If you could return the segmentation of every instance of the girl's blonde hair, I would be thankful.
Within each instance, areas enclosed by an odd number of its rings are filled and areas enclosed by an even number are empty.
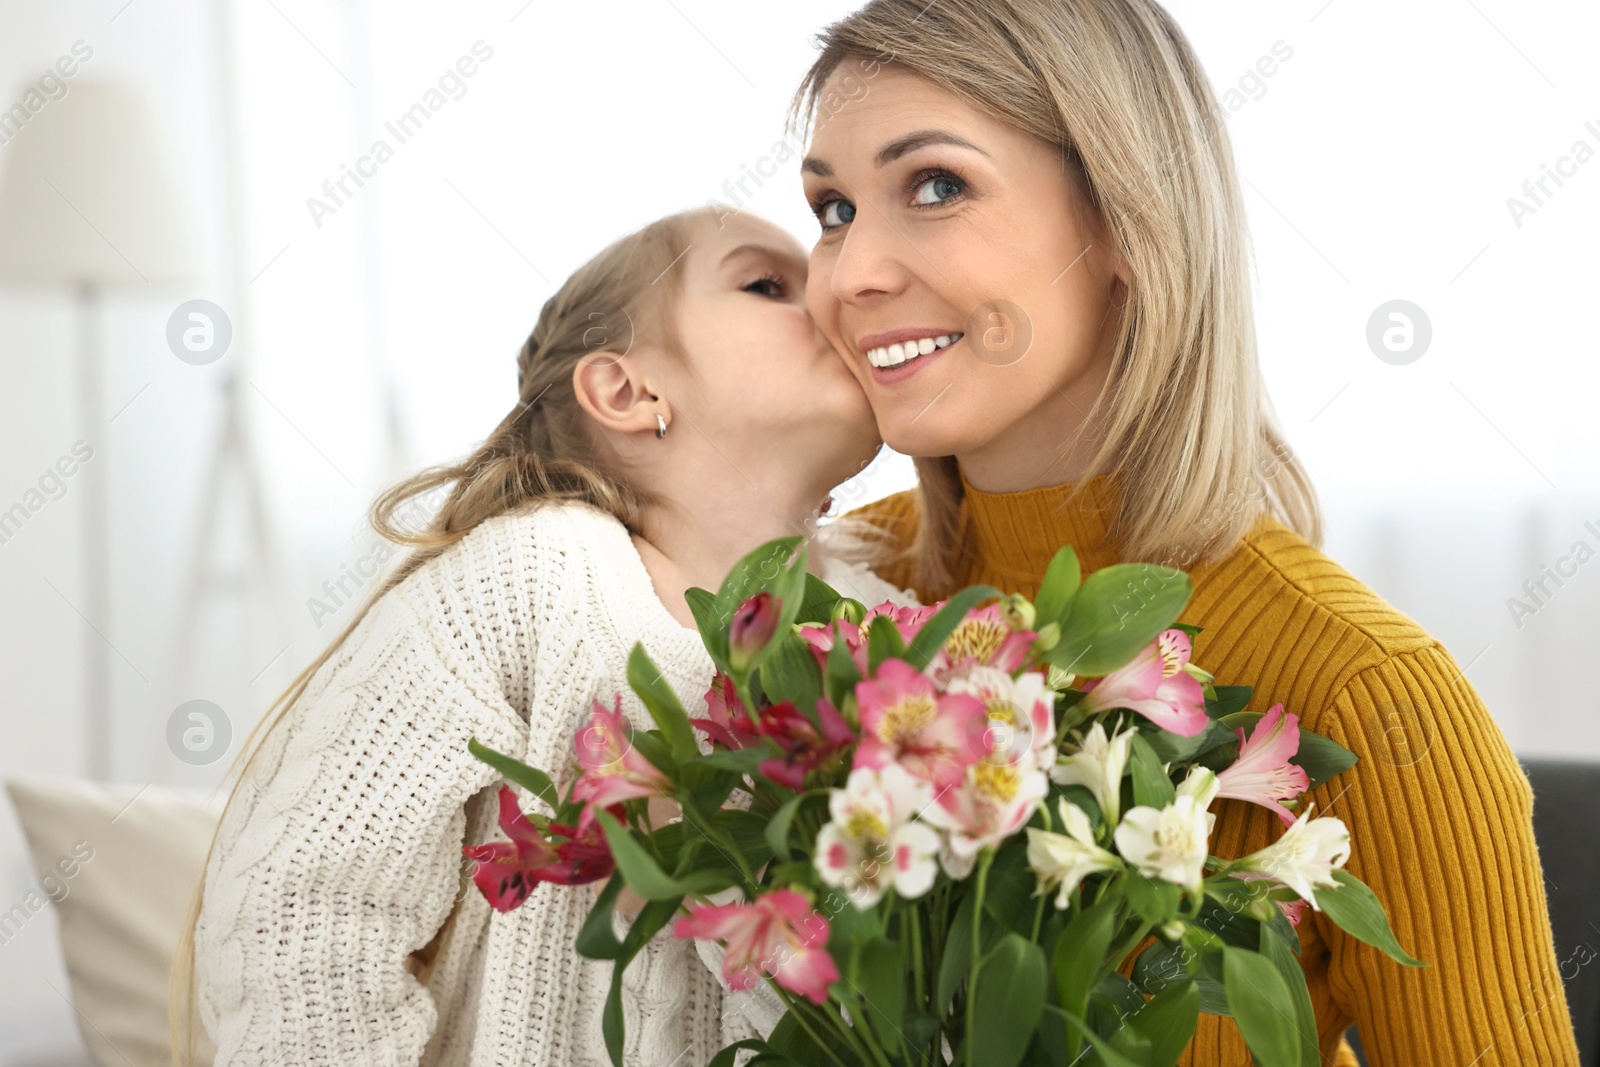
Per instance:
[[[1265,510],[1315,544],[1321,541],[1320,511],[1308,476],[1281,434],[1259,372],[1251,302],[1246,219],[1223,114],[1186,37],[1155,0],[874,0],[819,34],[821,53],[793,97],[789,132],[809,121],[822,122],[871,90],[871,79],[884,61],[921,76],[969,105],[1060,150],[1067,168],[1132,272],[1107,385],[1078,428],[1101,439],[1072,496],[1097,474],[1116,470],[1122,503],[1111,533],[1124,557],[1181,566],[1217,559],[1237,543]],[[908,553],[919,589],[950,589],[962,563],[961,484],[954,457],[917,457],[919,523]],[[849,61],[856,66],[830,90],[825,83]]]
[[[488,519],[551,500],[581,500],[612,514],[631,530],[638,530],[645,509],[660,503],[653,494],[626,481],[596,450],[590,426],[570,384],[576,361],[594,350],[624,353],[637,344],[652,344],[681,360],[684,354],[673,326],[672,303],[681,288],[682,271],[668,271],[690,245],[698,228],[725,213],[714,205],[662,218],[612,243],[574,273],[545,304],[518,357],[518,402],[477,449],[459,463],[432,467],[389,488],[373,504],[367,519],[380,537],[411,548],[381,582],[330,645],[294,679],[250,731],[223,780],[236,774],[239,781],[226,803],[231,806],[268,731],[283,720],[320,669],[327,664],[376,601]],[[195,1061],[194,933],[204,896],[204,877],[196,888],[176,950],[169,988],[169,1025],[175,1065],[185,1067]],[[407,959],[408,969],[423,982],[459,909],[454,909],[429,944]],[[420,530],[396,522],[397,512],[449,487],[443,503]]]

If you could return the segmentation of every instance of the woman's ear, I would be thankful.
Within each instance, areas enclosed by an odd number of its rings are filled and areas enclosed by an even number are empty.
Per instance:
[[[650,389],[637,360],[611,351],[598,351],[586,354],[574,365],[572,382],[577,401],[603,430],[627,434],[656,428],[656,412],[667,414],[667,404]]]

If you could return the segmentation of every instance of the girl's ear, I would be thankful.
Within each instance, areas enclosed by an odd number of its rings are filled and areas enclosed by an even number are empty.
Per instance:
[[[636,359],[628,358],[615,352],[602,350],[586,354],[574,365],[572,382],[577,401],[602,430],[626,433],[656,429],[656,413],[668,414],[668,405],[651,390]]]

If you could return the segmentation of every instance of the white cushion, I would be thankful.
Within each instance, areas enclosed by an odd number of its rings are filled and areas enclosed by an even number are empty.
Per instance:
[[[226,794],[224,790],[208,805],[208,791],[95,782],[65,777],[29,775],[9,777],[5,782],[30,847],[41,885],[57,905],[62,947],[80,1031],[95,1061],[104,1067],[171,1067],[167,1008],[168,979],[174,950]],[[196,1026],[196,1063],[209,1065],[215,1052],[202,1027]],[[31,911],[43,906],[42,898],[21,905]]]

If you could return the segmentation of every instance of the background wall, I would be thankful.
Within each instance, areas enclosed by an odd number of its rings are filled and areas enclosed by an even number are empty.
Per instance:
[[[813,54],[809,34],[855,5],[821,0],[756,5],[717,0],[502,1],[457,5],[336,0],[3,0],[0,4],[0,108],[9,108],[80,40],[94,51],[72,80],[126,79],[151,97],[203,263],[200,283],[115,293],[104,316],[105,410],[88,417],[75,404],[73,308],[65,292],[0,288],[0,511],[20,501],[80,439],[94,450],[83,471],[109,484],[113,580],[104,617],[88,617],[80,555],[85,496],[73,478],[0,551],[0,772],[85,773],[84,651],[97,639],[111,649],[111,778],[210,786],[255,718],[347,618],[350,605],[324,587],[366,567],[375,539],[361,524],[371,498],[400,474],[469,449],[513,401],[515,354],[553,286],[607,239],[663,213],[719,197],[777,220],[809,243],[815,233],[792,161],[767,178],[789,95]],[[1578,0],[1244,0],[1207,4],[1172,2],[1227,106],[1253,229],[1262,360],[1289,439],[1309,464],[1328,510],[1328,551],[1446,642],[1520,754],[1600,756],[1589,674],[1600,590],[1600,476],[1594,463],[1600,154],[1599,10]],[[47,910],[0,945],[0,1067],[73,1062],[77,1040]],[[250,539],[248,479],[228,472],[213,535],[202,537],[200,504],[219,447],[223,389],[232,374],[271,535],[265,551]],[[190,298],[217,302],[237,329],[230,352],[207,367],[180,362],[165,341],[169,315]],[[1412,363],[1384,362],[1368,343],[1369,320],[1394,299],[1422,309],[1432,340]],[[201,763],[183,761],[166,739],[174,709],[197,698],[220,708],[234,740]],[[0,909],[39,884],[11,819],[0,819]],[[910,485],[910,463],[891,454],[842,496],[860,502]],[[381,139],[394,151],[350,198],[323,192]],[[404,143],[384,126],[433,93],[439,106]],[[1534,604],[1523,588],[1548,566],[1567,574]],[[463,55],[476,72],[440,85]]]

